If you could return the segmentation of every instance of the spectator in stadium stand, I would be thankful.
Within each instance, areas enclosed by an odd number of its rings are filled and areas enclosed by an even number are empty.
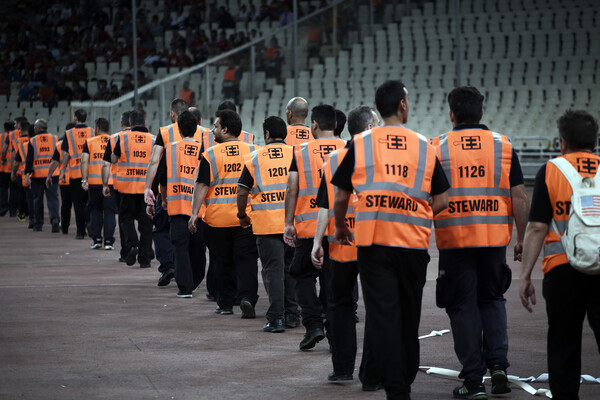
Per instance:
[[[116,98],[120,97],[120,92],[118,87],[117,84],[113,83],[111,85],[110,92],[108,93],[107,100],[116,99]]]
[[[196,105],[195,104],[195,92],[189,88],[189,80],[185,80],[183,84],[183,88],[181,90],[179,94],[179,98],[181,98],[185,100],[189,107]]]
[[[97,86],[98,88],[97,92],[93,95],[93,100],[97,101],[100,100],[107,100],[108,96],[109,96],[109,92],[106,79],[100,79]]]
[[[290,7],[287,3],[284,7],[283,11],[279,17],[279,26],[282,27],[287,25],[293,23],[294,19],[294,15],[290,8]]]
[[[252,4],[250,5],[249,14],[249,21],[259,21],[261,15],[259,10],[257,10],[254,4]]]
[[[130,92],[134,90],[133,77],[131,73],[128,73],[124,75],[124,77],[120,91],[120,95],[123,95]]]
[[[238,22],[247,22],[250,18],[250,14],[248,11],[247,5],[245,4],[243,4],[240,8],[240,9],[236,18]]]
[[[79,81],[74,80],[72,83],[73,87],[73,100],[84,101],[90,100],[90,97],[85,87],[81,85],[80,85]]]
[[[342,111],[338,109],[335,110],[336,116],[336,127],[334,131],[334,136],[341,139],[341,135],[345,127],[346,122],[347,118],[343,111]]]
[[[223,97],[227,99],[233,99],[236,104],[239,100],[239,84],[241,77],[241,71],[238,66],[235,65],[233,60],[230,60],[229,63],[228,68],[225,70],[223,79],[222,90]]]
[[[264,50],[263,54],[265,65],[266,76],[270,78],[275,78],[279,82],[281,79],[281,69],[284,57],[284,51],[278,44],[277,38],[273,37],[270,42],[270,46]]]
[[[257,20],[262,21],[266,19],[270,19],[271,15],[271,11],[269,6],[267,2],[267,0],[261,0],[261,5],[258,11],[259,16]]]
[[[40,94],[42,102],[44,107],[50,108],[54,107],[55,103],[55,99],[54,90],[51,86],[48,85],[48,82],[43,82],[40,89]]]
[[[59,101],[71,101],[73,97],[73,92],[71,88],[66,85],[66,81],[64,78],[60,78],[58,85],[55,89],[54,91],[56,96],[56,100]]]
[[[217,20],[219,29],[235,29],[236,25],[235,23],[235,19],[233,17],[227,10],[223,5],[219,9]]]
[[[31,87],[28,79],[23,79],[18,93],[18,97],[19,101],[25,102],[30,100],[31,95],[33,91]]]
[[[308,116],[308,103],[303,97],[293,97],[288,103],[286,107],[287,131],[286,144],[292,146],[296,146],[313,139],[310,127],[305,124],[305,121]]]
[[[153,15],[151,20],[150,27],[150,31],[151,35],[155,38],[162,37],[164,33],[164,28],[159,22],[158,15]]]

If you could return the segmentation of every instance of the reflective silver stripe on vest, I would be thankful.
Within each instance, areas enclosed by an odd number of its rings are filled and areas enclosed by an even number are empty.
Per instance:
[[[144,168],[148,166],[148,164],[146,163],[142,163],[126,162],[122,162],[118,164],[121,167],[140,168]]]
[[[550,256],[552,255],[561,254],[565,253],[565,252],[562,245],[560,241],[556,241],[558,242],[552,242],[545,245],[544,246],[544,257]]]
[[[138,177],[121,177],[120,176],[119,181],[124,182],[145,182],[146,180],[146,176],[142,176]]]
[[[429,193],[413,187],[412,188],[395,182],[374,182],[375,168],[374,161],[372,137],[371,131],[363,136],[366,177],[366,183],[354,186],[355,190],[359,193],[366,190],[381,191],[392,191],[401,192],[416,199],[427,200],[431,197]],[[419,160],[417,170],[415,176],[415,182],[417,182],[416,178],[420,177],[420,183],[422,183],[425,171],[426,163],[421,163],[420,160],[426,160],[427,142],[423,139],[419,138]]]
[[[124,141],[123,146],[124,154],[125,152],[126,162],[127,166],[129,166],[129,146],[128,133],[125,133],[123,136]]]
[[[88,181],[91,178],[97,178],[101,179],[101,174],[88,174]]]
[[[468,216],[452,218],[446,218],[433,221],[436,228],[441,228],[454,226],[471,225],[475,224],[494,225],[513,224],[513,216],[492,216],[479,215],[475,216]]]
[[[168,177],[167,180],[168,183],[180,183],[189,185],[194,186],[195,184],[195,180],[191,178],[179,177],[173,176],[175,177]]]
[[[318,212],[312,212],[310,213],[306,213],[297,215],[293,218],[295,218],[295,222],[300,222],[312,220],[316,220],[318,216]]]
[[[177,170],[177,166],[176,147],[176,143],[171,143],[170,146],[170,153],[166,153],[170,156],[171,160],[171,173],[168,177],[168,182],[176,182]]]
[[[192,195],[183,194],[179,194],[177,195],[168,195],[167,197],[167,201],[176,201],[180,200],[191,201]]]
[[[366,221],[384,221],[389,222],[402,223],[429,228],[431,227],[431,220],[427,218],[416,217],[411,215],[391,213],[382,211],[367,211],[363,212],[357,212],[355,216],[355,222]]]
[[[81,156],[81,155],[78,151],[77,147],[78,147],[75,142],[73,133],[73,129],[70,129],[67,133],[70,139],[69,147],[69,151],[72,153],[71,158],[77,158]]]
[[[205,200],[207,205],[216,204],[232,204],[237,203],[237,197],[226,197],[224,198],[215,198],[207,199]]]
[[[553,219],[551,224],[549,225],[549,229],[554,232],[555,232],[560,235],[564,233],[566,229],[568,224],[568,220],[555,220]],[[555,224],[559,231],[557,233],[554,228],[554,224]]]
[[[347,210],[346,215],[351,214],[355,214],[355,211],[352,205],[349,204]],[[333,208],[328,210],[328,218],[334,218],[335,216],[334,210]]]
[[[449,192],[449,196],[492,196],[511,197],[511,193],[510,189],[502,188],[477,187],[475,188],[450,188]]]
[[[285,209],[285,203],[283,202],[277,202],[275,203],[267,203],[255,204],[251,203],[251,207],[253,211],[272,210],[276,210]]]
[[[267,192],[285,190],[287,189],[287,183],[277,183],[279,184],[274,184],[264,185],[259,188],[260,187],[254,187],[251,192],[254,194],[261,192]]]
[[[494,187],[499,187],[501,179],[502,167],[502,146],[503,148],[502,138],[500,134],[492,132],[494,139],[494,158],[495,162],[494,167]]]
[[[216,185],[225,183],[219,178],[218,166],[217,165],[214,150],[212,147],[207,150],[207,151],[212,174],[214,179],[210,182],[210,186],[214,186]]]
[[[168,136],[169,142],[169,143],[173,143],[175,141],[174,134],[173,124],[172,124],[167,127],[169,138]]]
[[[314,186],[312,178],[312,171],[310,161],[310,157],[308,147],[308,142],[302,144],[300,149],[302,156],[303,161],[303,165],[302,165],[307,187],[306,189],[300,189],[298,195],[299,197],[309,195],[316,194],[318,190],[314,191]]]

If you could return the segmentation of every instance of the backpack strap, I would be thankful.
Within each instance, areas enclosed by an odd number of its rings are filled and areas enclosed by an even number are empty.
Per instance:
[[[569,182],[573,190],[575,190],[574,183],[579,183],[583,178],[573,166],[566,158],[562,157],[557,157],[557,158],[550,160],[561,172]],[[594,183],[594,187],[600,188],[600,168],[598,168],[594,177],[592,178]]]

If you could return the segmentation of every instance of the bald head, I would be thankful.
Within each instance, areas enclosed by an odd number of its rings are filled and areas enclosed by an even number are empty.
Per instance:
[[[46,120],[42,119],[39,119],[35,121],[35,125],[34,126],[41,131],[45,131],[48,129],[48,125]]]
[[[196,125],[200,125],[202,120],[201,112],[198,108],[194,107],[189,107],[188,111],[190,111],[198,121]]]
[[[308,115],[308,103],[304,98],[300,97],[293,97],[288,103],[286,107],[286,115],[288,124],[304,124],[305,120]]]

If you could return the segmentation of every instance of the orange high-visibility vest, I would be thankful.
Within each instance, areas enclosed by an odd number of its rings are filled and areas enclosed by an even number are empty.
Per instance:
[[[84,145],[89,138],[93,137],[93,131],[89,126],[84,128],[73,128],[65,132],[65,134],[69,147],[69,152],[70,158],[69,162],[70,170],[70,179],[77,179],[81,178],[81,172],[80,168],[81,160],[81,155]]]
[[[118,160],[118,166],[117,173],[119,182],[119,190],[121,193],[134,194],[143,194],[145,185],[146,176],[152,148],[154,142],[154,138],[150,133],[137,131],[132,131],[128,132],[123,132],[119,133],[119,143],[121,154]]]
[[[103,160],[107,145],[108,145],[111,137],[107,134],[104,134],[88,139],[87,143],[89,154],[89,158],[87,176],[88,185],[103,185],[101,171],[102,173]],[[109,176],[108,184],[113,186],[113,181],[112,176]]]
[[[236,75],[238,70],[238,68],[229,68],[225,70],[224,75],[224,81],[233,82],[237,82],[238,80]]]
[[[11,131],[7,131],[1,134],[0,152],[3,152],[5,147],[7,151],[6,154],[6,160],[0,164],[0,172],[9,173],[11,172],[11,168],[14,151],[10,142]],[[8,138],[9,144],[5,144]]]
[[[428,249],[433,215],[429,201],[432,177],[435,166],[435,149],[424,136],[403,127],[378,127],[354,136],[355,156],[355,167],[351,181],[359,199],[355,205],[355,241],[357,246],[379,245],[415,249]]]
[[[282,234],[284,229],[285,221],[285,205],[284,201],[288,178],[289,168],[293,155],[293,148],[282,143],[272,143],[252,152],[246,160],[245,164],[254,180],[254,185],[251,190],[252,228],[255,235]]]
[[[50,165],[58,139],[56,135],[48,133],[43,133],[35,136],[30,140],[33,150],[33,170],[31,176],[33,178],[46,178],[48,174]],[[58,169],[54,172],[53,176],[58,176]]]
[[[65,180],[64,184],[59,178],[59,185],[67,186],[70,185],[70,168],[68,165],[67,168],[65,172]],[[55,170],[58,171],[63,161],[63,155],[61,149],[62,141],[64,140],[60,140],[57,144],[56,149],[58,151],[59,157],[59,167]]]
[[[292,146],[296,146],[309,141],[313,139],[310,127],[302,125],[291,125],[287,127],[286,144]]]
[[[114,190],[119,191],[120,184],[118,178],[118,162],[114,164],[111,164],[110,171],[110,175],[112,179],[112,182]],[[127,129],[126,130],[110,135],[110,142],[111,150],[114,151],[116,144],[118,138],[120,137],[119,134],[122,133],[131,132],[129,131],[131,130]]]
[[[239,220],[237,216],[237,192],[239,179],[243,170],[244,162],[244,156],[255,150],[255,146],[238,140],[217,144],[204,152],[203,156],[210,164],[211,171],[210,186],[205,198],[205,203],[207,207],[203,219],[209,225],[215,227],[228,227],[239,226]],[[248,204],[246,211],[249,215],[251,212],[250,205]]]
[[[334,185],[330,183],[333,176],[347,152],[347,148],[342,148],[329,154],[323,166],[324,176],[326,183],[329,206],[328,212],[329,220],[327,229],[329,245],[329,258],[340,263],[357,261],[357,249],[355,243],[348,245],[343,245],[336,242],[335,235],[335,225],[334,206],[335,196],[338,189]],[[350,199],[345,217],[345,222],[350,231],[354,234],[355,220],[355,216],[354,205],[358,198],[353,192]]]
[[[294,219],[295,223],[296,233],[298,238],[313,238],[316,231],[316,225],[318,213],[316,202],[316,198],[320,184],[322,175],[322,168],[325,156],[333,151],[345,147],[345,141],[337,138],[325,138],[314,140],[304,143],[299,146],[294,148],[296,162],[298,170],[298,179],[299,187]]]
[[[439,159],[451,186],[448,192],[450,206],[435,216],[434,221],[436,242],[439,249],[505,246],[509,244],[512,235],[513,223],[511,193],[509,180],[512,156],[512,147],[507,137],[484,129],[466,129],[448,132],[433,141]]]
[[[9,135],[9,144],[10,148],[12,148],[14,154],[18,151],[18,142],[19,136],[20,138],[22,134],[21,129],[16,129],[12,131],[11,131]]]
[[[199,159],[201,144],[195,141],[186,140],[182,140],[177,142],[171,143],[166,147],[165,159],[167,167],[167,210],[169,215],[182,215],[191,216],[192,212],[192,201],[196,170],[200,163]],[[198,216],[202,215],[205,210],[203,206],[199,211]]]
[[[559,238],[559,234],[562,235],[566,229],[570,213],[572,189],[569,183],[557,166],[550,162],[546,162],[546,167],[545,180],[551,204],[553,208],[553,220],[556,224],[558,232],[554,230],[553,224],[551,223],[545,238],[544,251],[544,257],[542,263],[542,269],[544,273],[547,273],[555,267],[569,262]],[[594,177],[600,165],[600,156],[592,153],[584,152],[575,152],[560,156],[565,158],[572,164],[582,177]]]
[[[160,128],[160,134],[163,140],[164,147],[169,143],[171,143],[182,140],[182,137],[179,130],[177,122],[173,124]],[[194,134],[194,139],[198,142],[202,143],[203,133],[204,135],[205,128],[198,126],[196,131]]]
[[[25,172],[24,174],[28,150],[28,144],[30,139],[28,135],[23,135],[16,139],[17,150],[19,155],[21,159],[18,170],[17,175],[21,175],[22,185],[23,187],[27,187],[25,180]]]

